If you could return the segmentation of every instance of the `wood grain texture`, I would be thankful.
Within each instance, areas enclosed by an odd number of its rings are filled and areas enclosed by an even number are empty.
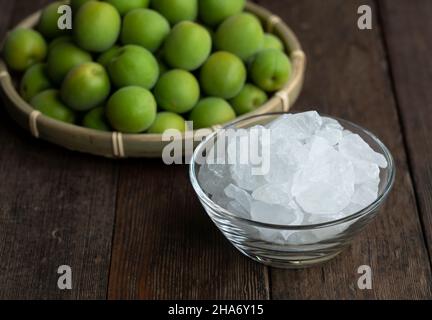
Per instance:
[[[414,182],[430,255],[432,257],[432,142],[431,137],[432,115],[432,92],[431,88],[432,78],[432,62],[431,58],[432,46],[432,2],[425,0],[416,0],[409,3],[400,0],[392,1],[379,1],[385,37],[388,48],[390,64],[392,72],[398,104],[404,129],[411,167],[414,174]]]
[[[106,297],[114,216],[117,174],[116,164],[112,161],[71,152],[34,139],[28,134],[14,125],[2,107],[0,113],[0,291],[0,299],[77,299],[102,299]],[[2,1],[0,3],[2,9],[0,23],[1,38],[9,25],[11,26],[48,1]],[[64,264],[71,266],[72,270],[73,290],[60,291],[57,286],[58,267]],[[12,12],[12,2],[15,6]]]
[[[409,298],[418,299],[431,298],[431,273],[417,210],[395,102],[392,91],[379,25],[375,17],[373,31],[360,31],[357,27],[357,10],[360,5],[369,4],[376,13],[375,2],[352,0],[348,1],[330,0],[311,0],[295,1],[262,0],[257,2],[264,4],[271,10],[278,13],[297,33],[308,57],[308,66],[305,89],[294,110],[302,110],[316,108],[322,112],[354,121],[375,133],[385,142],[392,152],[397,164],[397,180],[393,191],[379,216],[355,242],[348,250],[326,265],[306,270],[290,271],[271,269],[271,296],[275,299],[307,299],[311,298],[324,299],[386,299],[393,298],[398,299]],[[360,291],[357,286],[357,268],[362,265],[371,265],[373,273],[373,290]]]
[[[164,166],[161,161],[128,161],[128,166],[122,166],[120,174],[117,207],[117,215],[110,276],[109,299],[268,299],[267,268],[253,262],[239,254],[223,237],[210,220],[199,203],[190,184],[186,166]]]

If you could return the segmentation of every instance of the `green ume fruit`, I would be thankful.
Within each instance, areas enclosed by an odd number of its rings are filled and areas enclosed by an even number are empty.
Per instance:
[[[69,72],[64,81],[61,88],[61,96],[63,101],[71,108],[78,111],[86,111],[98,106],[108,98],[110,91],[110,83],[108,75],[103,67],[96,63],[91,62],[89,63],[84,63],[76,67]]]
[[[120,47],[116,45],[104,52],[98,57],[97,62],[105,67],[107,67],[107,66],[110,62],[117,54],[117,53],[120,48]]]
[[[107,123],[105,116],[105,111],[104,107],[99,107],[90,111],[84,116],[83,121],[82,123],[84,127],[101,131],[112,131]]]
[[[139,86],[149,90],[153,88],[157,81],[159,76],[159,66],[155,57],[147,49],[134,45],[128,45],[119,49],[116,54],[107,65],[108,70],[112,81],[115,86],[119,88],[129,86]]]
[[[107,104],[106,115],[112,127],[116,130],[125,133],[140,133],[146,131],[152,125],[156,118],[157,107],[156,102],[151,92],[141,87],[132,86],[123,88],[112,95]]]
[[[71,5],[74,15],[78,10],[79,8],[88,2],[93,1],[98,1],[96,0],[71,0]]]
[[[115,7],[105,2],[92,1],[83,5],[74,16],[74,21],[73,30],[75,40],[80,47],[88,51],[95,52],[101,52],[105,51],[114,45],[119,36],[121,27],[121,18]]]
[[[247,13],[240,13],[225,20],[219,27],[215,35],[216,47],[221,50],[230,52],[238,56],[245,61],[262,49],[264,42],[264,32],[260,22],[254,15]]]
[[[203,89],[209,96],[222,97],[220,98],[229,99],[235,97],[244,86],[246,79],[246,69],[243,63],[239,58],[232,54],[227,52],[216,52],[211,56],[204,65],[201,70],[200,82]]]
[[[45,59],[47,52],[47,45],[40,33],[32,29],[18,28],[9,33],[6,39],[3,50],[3,55],[8,67],[16,71],[23,71],[35,64],[41,62]]]
[[[223,124],[231,121],[235,119],[236,115],[234,111],[227,101],[220,98],[210,97],[201,100],[192,111],[190,115],[190,119],[193,123],[194,129],[208,128],[217,125]]]
[[[230,101],[231,104],[235,111],[237,115],[242,115],[251,112],[255,110],[264,104],[268,99],[267,94],[262,90],[255,86],[250,84],[246,84],[239,94]]]
[[[58,13],[58,8],[68,3],[64,1],[57,1],[50,4],[43,10],[37,26],[37,28],[46,39],[52,39],[68,33],[70,31],[67,29],[59,29],[58,24],[59,19],[64,13]]]
[[[177,113],[184,113],[190,111],[197,103],[200,97],[200,89],[199,84],[195,77],[189,72],[182,70],[172,70],[162,75],[155,88],[155,97],[158,103],[159,107],[165,110]]]
[[[53,48],[59,44],[64,43],[72,43],[73,45],[73,38],[69,35],[65,35],[56,38],[51,41],[48,46],[48,52],[50,52]]]
[[[52,85],[46,73],[46,65],[40,63],[35,65],[34,65],[27,70],[24,75],[21,81],[20,88],[20,94],[24,100],[29,101],[35,96],[39,93],[52,87]]]
[[[202,21],[207,25],[211,26],[215,26],[219,24],[229,17],[242,12],[246,4],[246,0],[199,0],[199,16]]]
[[[135,9],[148,7],[150,0],[103,0],[113,5],[119,12],[122,16]]]
[[[66,76],[69,71],[75,67],[83,63],[92,61],[92,57],[90,54],[71,43],[67,42],[63,42],[57,44],[49,51],[47,61],[48,74],[51,80],[57,84],[61,84],[61,83]]]
[[[134,44],[142,46],[152,52],[154,52],[159,49],[163,42],[170,32],[170,25],[166,19],[156,11],[147,9],[137,9],[130,12],[124,17],[121,36],[121,40],[123,44]]]
[[[75,113],[64,105],[61,101],[59,95],[59,91],[51,89],[53,90],[47,90],[42,92],[37,95],[31,100],[31,104],[35,109],[39,111],[43,114],[54,119],[68,123],[75,123]]]
[[[203,27],[193,22],[186,21],[180,23],[175,26],[165,41],[164,50],[165,61],[174,68],[184,69],[190,71],[196,70],[198,68],[205,62],[211,52],[212,42],[209,32]]]
[[[276,36],[272,34],[265,34],[264,40],[264,44],[263,49],[277,49],[283,51],[284,51],[284,46],[281,40]]]
[[[166,131],[171,129],[173,130],[177,130],[181,132],[186,132],[186,123],[184,118],[179,115],[175,113],[167,112],[162,112],[157,114],[156,119],[151,127],[149,128],[148,133],[155,134],[162,134]]]
[[[257,54],[250,66],[250,77],[257,86],[268,92],[272,92],[281,89],[288,81],[291,75],[292,69],[291,63],[288,57],[281,51],[277,49],[267,49]]]
[[[152,0],[151,2],[153,7],[159,12],[173,25],[185,20],[192,21],[196,20],[198,13],[198,0]]]

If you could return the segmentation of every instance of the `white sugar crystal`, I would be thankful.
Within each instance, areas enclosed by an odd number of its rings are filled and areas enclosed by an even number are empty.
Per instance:
[[[281,184],[267,184],[263,186],[256,189],[252,194],[253,199],[270,204],[282,205],[283,206],[288,206],[292,200],[292,195],[291,191],[292,187],[292,182],[288,182]]]
[[[322,127],[317,131],[316,136],[322,137],[328,141],[330,145],[334,146],[336,145],[342,140],[343,136],[343,128],[338,121],[335,120],[330,118],[324,117],[322,119]]]
[[[200,167],[198,175],[198,180],[202,189],[208,194],[213,195],[219,193],[221,189],[230,184],[232,180],[230,174],[228,165],[217,165],[219,164],[209,165],[205,164]]]
[[[294,177],[295,172],[306,162],[309,152],[309,147],[301,142],[282,136],[278,137],[272,132],[271,136],[272,140],[270,156],[270,169],[268,173],[265,177],[266,180],[271,183],[285,183],[291,181]]]
[[[335,221],[343,218],[347,216],[344,213],[340,212],[337,213],[332,215],[323,215],[309,214],[305,214],[305,222],[312,225],[315,224],[320,224],[325,223],[329,221]]]
[[[345,135],[339,145],[339,150],[342,154],[348,158],[356,160],[361,160],[375,164],[382,168],[386,168],[388,164],[384,156],[376,152],[357,134],[349,134]]]
[[[217,193],[219,194],[212,195],[211,198],[212,201],[221,207],[227,209],[229,204],[232,200],[222,193]]]
[[[324,139],[319,137],[315,137],[312,143],[308,161],[295,177],[292,190],[295,199],[302,209],[309,213],[327,215],[337,214],[348,205],[354,192],[354,169],[352,163],[348,161],[342,156]]]
[[[250,219],[250,213],[246,210],[243,207],[239,202],[235,201],[230,201],[226,206],[227,210],[228,210],[233,213],[240,217],[248,219]]]
[[[234,200],[240,204],[242,208],[248,212],[250,212],[251,208],[252,198],[250,194],[244,190],[232,184],[230,184],[230,185],[226,187],[224,191],[226,196]]]
[[[264,175],[254,175],[251,167],[247,165],[233,165],[230,170],[233,179],[238,186],[243,189],[250,191],[252,191],[264,184],[266,181]]]
[[[330,145],[333,146],[337,145],[342,140],[343,136],[342,130],[330,127],[324,127],[317,132],[316,136],[321,137],[327,140]]]
[[[290,138],[298,140],[304,140],[309,138],[317,132],[321,128],[322,124],[322,119],[316,111],[307,112],[296,114],[292,114],[284,115],[269,126],[273,133],[277,135],[283,135]]]
[[[294,232],[288,235],[287,239],[286,237],[286,242],[291,245],[300,245],[313,244],[319,242],[319,239],[313,232],[309,231],[297,231],[299,232]]]
[[[352,162],[354,167],[355,177],[355,182],[356,184],[360,184],[373,180],[379,180],[380,169],[379,168],[375,163],[373,163],[361,160],[355,160],[351,159]]]
[[[363,207],[363,208],[368,206],[374,202],[378,197],[379,189],[379,180],[371,180],[355,187],[355,191],[353,196],[351,200],[354,204],[357,204]]]
[[[300,224],[303,220],[303,213],[299,210],[292,208],[288,208],[280,205],[270,204],[264,202],[258,201],[253,201],[251,208],[251,216],[253,220],[261,222],[270,224],[291,225],[295,225]]]
[[[322,117],[322,128],[328,127],[327,128],[337,129],[343,131],[344,129],[342,125],[336,120],[331,118],[326,117]]]

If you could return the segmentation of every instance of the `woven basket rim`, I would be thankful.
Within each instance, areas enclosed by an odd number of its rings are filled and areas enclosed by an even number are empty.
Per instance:
[[[286,24],[283,20],[266,9],[256,4],[247,1],[246,11],[251,12],[259,17],[264,24],[267,22],[267,31],[277,35],[282,41],[291,54],[292,70],[292,74],[290,79],[284,87],[270,98],[267,102],[255,110],[236,118],[232,121],[237,121],[258,114],[266,113],[267,109],[271,109],[276,103],[281,102],[281,98],[280,94],[288,96],[291,91],[297,86],[301,85],[305,71],[306,65],[306,58],[299,41],[296,35]],[[30,118],[35,109],[19,95],[17,88],[14,85],[11,76],[4,60],[0,56],[0,85],[3,91],[12,102],[15,108],[26,116]],[[42,114],[37,114],[37,126],[41,128],[45,127],[55,130],[63,131],[65,133],[71,132],[83,134],[99,138],[103,138],[107,139],[112,137],[115,131],[107,132],[97,130],[83,127],[76,124],[70,124],[56,120]],[[121,133],[122,139],[126,140],[135,140],[145,138],[149,142],[158,142],[162,141],[163,134],[140,133],[140,134]],[[36,25],[42,10],[38,10],[24,19],[13,28],[32,28]],[[183,139],[188,139],[190,133],[183,135]],[[200,130],[193,130],[193,137]],[[221,124],[221,126],[225,126],[232,122]],[[287,112],[290,106],[288,101]],[[6,37],[2,41],[2,45],[3,43]]]

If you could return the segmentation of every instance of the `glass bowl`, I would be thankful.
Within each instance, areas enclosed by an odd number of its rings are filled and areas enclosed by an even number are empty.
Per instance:
[[[361,136],[375,151],[382,154],[388,162],[387,168],[380,170],[380,181],[378,198],[374,202],[364,209],[339,220],[310,225],[284,225],[270,224],[254,221],[222,207],[213,201],[210,197],[201,187],[197,177],[202,163],[210,144],[214,144],[222,136],[220,132],[215,132],[206,138],[196,149],[192,158],[190,168],[190,179],[201,203],[211,219],[228,240],[242,253],[258,262],[275,267],[284,268],[302,268],[325,262],[333,258],[343,251],[353,240],[355,236],[365,228],[377,214],[385,201],[393,185],[395,177],[395,170],[393,157],[385,145],[373,134],[357,125],[341,119],[325,116],[338,121],[346,129]],[[258,125],[264,125],[274,120],[285,113],[273,113],[244,119],[229,125],[225,129],[249,128]],[[283,238],[277,235],[285,235]]]

